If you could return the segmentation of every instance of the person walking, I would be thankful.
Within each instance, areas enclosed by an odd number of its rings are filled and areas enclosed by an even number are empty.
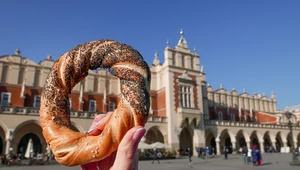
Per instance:
[[[258,159],[257,158],[257,152],[256,154],[257,146],[255,145],[253,145],[252,150],[252,160],[253,166],[256,166],[257,164]]]
[[[197,155],[198,153],[198,158],[202,157],[201,156],[201,152],[200,147],[196,147]]]
[[[248,162],[249,164],[252,160],[252,151],[250,147],[248,149]]]
[[[189,148],[187,148],[187,152],[188,156],[189,164],[190,165],[193,163],[191,158],[193,154],[191,149]]]
[[[224,152],[224,159],[228,159],[228,149],[226,147],[225,145],[223,150]]]
[[[157,160],[159,165],[159,163],[160,163],[158,155],[158,152],[156,148],[154,148],[153,153],[153,158],[152,165],[156,159]]]
[[[208,146],[205,148],[205,159],[207,160],[209,158],[210,150]]]
[[[248,161],[248,150],[247,146],[244,146],[242,150],[242,152],[244,159],[244,163],[246,166],[249,162]]]
[[[257,149],[256,150],[257,162],[257,166],[262,166],[262,156],[261,152]]]

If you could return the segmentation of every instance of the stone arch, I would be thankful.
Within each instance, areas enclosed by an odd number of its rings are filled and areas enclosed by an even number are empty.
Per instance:
[[[263,149],[262,147],[261,149],[260,143],[263,142],[263,137],[260,132],[259,132],[256,130],[255,130],[251,133],[250,138],[250,143],[251,149],[255,144],[256,146],[259,150]]]
[[[251,147],[246,145],[248,144],[246,143],[250,142],[250,138],[248,133],[247,132],[243,130],[239,130],[236,134],[236,139],[237,143],[236,144],[236,148],[239,149],[241,147],[245,147],[243,146]]]
[[[263,144],[265,152],[271,152],[272,150],[272,143],[276,142],[274,141],[275,139],[274,135],[269,131],[267,131],[264,133],[263,140]]]
[[[5,143],[7,131],[8,131],[6,126],[1,121],[0,123],[0,154],[5,154]]]
[[[212,148],[213,146],[216,150],[217,152],[219,149],[218,147],[217,149],[216,142],[216,138],[217,136],[212,129],[206,129],[205,132],[205,142],[206,146],[203,147],[209,146],[207,147]]]
[[[281,147],[285,146],[284,145],[284,141],[282,137],[281,131],[277,132],[277,133],[275,137],[275,148],[276,152],[281,152]]]
[[[28,120],[18,125],[13,134],[13,136],[12,147],[14,151],[18,151],[19,148],[18,147],[23,137],[30,133],[31,133],[37,136],[39,140],[41,146],[39,150],[37,151],[45,152],[46,150],[47,145],[45,140],[42,134],[42,129],[39,123],[39,121],[35,120]],[[37,139],[36,141],[38,141]]]
[[[297,142],[299,148],[300,146],[300,131],[297,136]]]
[[[71,129],[74,131],[82,133],[85,133],[84,129],[78,124],[74,122],[71,122]]]
[[[233,149],[234,149],[232,145],[232,143],[235,143],[236,142],[236,138],[232,131],[231,131],[228,129],[224,129],[219,135],[218,137],[220,141],[220,148],[223,148],[225,145],[226,147],[229,151],[229,153],[232,153]]]
[[[7,126],[2,122],[0,120],[0,128],[2,128],[4,132],[5,136],[4,134],[4,139],[6,135],[7,137],[8,130]]]
[[[180,135],[179,142],[180,150],[185,152],[186,150],[186,148],[192,148],[190,149],[194,148],[193,145],[193,138],[194,134],[193,130],[190,126],[186,126],[181,130]]]
[[[39,137],[34,133],[28,133],[24,135],[23,135],[20,140],[18,144],[17,150],[16,150],[17,152],[15,153],[20,153],[24,155],[26,151],[28,144],[31,138],[33,145],[32,152],[37,153],[42,153],[43,151],[42,145]]]
[[[146,140],[145,138],[145,143],[149,143],[149,144],[157,142],[166,143],[165,140],[166,142],[166,135],[167,135],[165,131],[161,128],[158,126],[152,126],[152,127],[148,129],[146,134],[145,136]]]
[[[287,148],[288,147],[292,148],[290,147],[292,146],[296,147],[295,143],[296,145],[297,142],[297,136],[295,136],[295,132],[294,132],[292,137],[293,137],[294,144],[293,142],[292,144],[290,137],[291,137],[291,133],[289,132],[286,137],[287,144]],[[290,152],[292,152],[291,148],[290,150]]]

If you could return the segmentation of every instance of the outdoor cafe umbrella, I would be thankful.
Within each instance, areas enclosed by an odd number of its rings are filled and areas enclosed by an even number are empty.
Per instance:
[[[138,149],[152,149],[152,147],[148,144],[143,142],[139,142]]]
[[[26,151],[24,156],[27,158],[29,158],[31,153],[33,150],[33,142],[31,138],[30,138],[28,143],[27,146]]]
[[[163,143],[159,142],[154,142],[156,143],[152,143],[150,146],[153,148],[155,148],[164,149],[162,148],[167,149],[171,149],[172,147]]]

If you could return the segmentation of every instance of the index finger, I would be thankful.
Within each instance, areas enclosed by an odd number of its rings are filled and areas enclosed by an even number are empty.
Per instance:
[[[89,132],[87,132],[91,135],[99,135],[104,128],[106,123],[113,112],[109,112],[103,115],[100,115],[95,118],[91,127],[90,128]]]

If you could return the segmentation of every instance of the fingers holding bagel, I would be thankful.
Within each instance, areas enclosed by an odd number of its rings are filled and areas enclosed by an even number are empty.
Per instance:
[[[104,129],[105,125],[109,119],[109,118],[113,112],[107,112],[109,113],[97,115],[93,121],[93,122],[90,128],[89,129],[88,133],[91,135],[99,135],[103,129]]]

